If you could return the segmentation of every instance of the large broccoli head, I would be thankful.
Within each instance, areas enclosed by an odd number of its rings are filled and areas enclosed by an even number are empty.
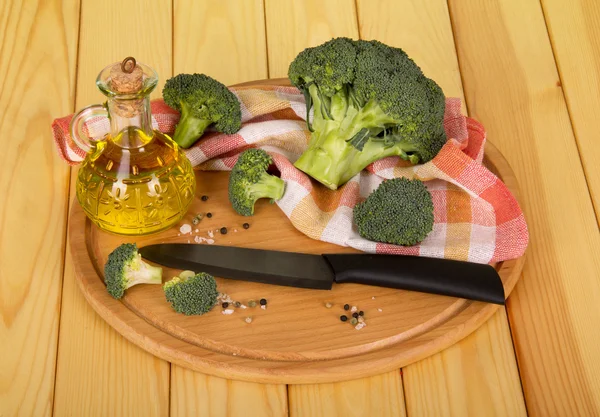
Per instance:
[[[171,305],[176,312],[187,315],[200,315],[206,313],[211,310],[216,303],[218,294],[217,289],[217,285],[214,277],[206,273],[199,273],[194,275],[182,274],[165,283],[163,287],[166,299]]]
[[[140,254],[138,252],[137,245],[127,243],[119,246],[109,255],[104,270],[104,278],[109,294],[118,300],[123,296],[126,289],[138,284],[162,284],[162,268],[152,266],[143,261]]]
[[[313,121],[306,119],[312,132],[309,147],[296,162],[295,166],[330,188],[335,189],[357,174],[370,163],[388,156],[399,156],[414,163],[429,161],[440,151],[446,140],[443,122],[445,98],[442,90],[434,81],[426,77],[419,68],[402,49],[391,47],[377,41],[354,41],[347,38],[336,38],[319,46],[302,51],[290,65],[288,74],[291,82],[305,94],[308,110],[314,109]]]
[[[431,195],[424,184],[418,179],[411,180],[404,178],[397,178],[383,181],[377,189],[364,201],[356,205],[353,211],[354,219],[359,235],[369,240],[406,246],[414,245],[422,241],[432,231],[434,222],[434,208]]]
[[[167,80],[163,89],[163,99],[167,105],[181,113],[180,121],[176,127],[173,139],[183,148],[188,148],[200,138],[208,126],[213,125],[216,130],[227,134],[233,134],[241,128],[241,111],[240,104],[237,98],[226,86],[214,79],[204,74],[180,74]]]
[[[229,199],[234,210],[239,214],[246,216],[250,216],[254,214],[254,205],[257,200],[263,198],[268,198],[272,200],[279,200],[283,195],[285,187],[285,183],[282,179],[267,173],[267,170],[273,161],[271,157],[265,150],[252,148],[247,150],[240,154],[236,163],[232,169],[229,180],[228,191]]]

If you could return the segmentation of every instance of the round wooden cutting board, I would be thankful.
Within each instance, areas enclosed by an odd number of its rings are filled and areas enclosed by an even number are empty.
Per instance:
[[[346,380],[377,374],[396,369],[440,351],[467,336],[487,320],[500,306],[448,297],[353,284],[335,285],[332,291],[310,290],[276,286],[217,278],[218,290],[246,304],[248,300],[268,299],[267,309],[256,308],[236,309],[232,315],[223,315],[221,305],[202,316],[186,316],[175,313],[165,299],[160,285],[140,285],[130,288],[121,300],[115,300],[107,293],[102,276],[103,267],[109,253],[122,242],[137,242],[139,247],[153,243],[174,242],[195,244],[194,236],[209,237],[207,233],[227,226],[229,232],[225,235],[214,233],[214,244],[310,253],[336,253],[357,251],[310,239],[294,228],[278,207],[263,200],[257,203],[255,216],[248,218],[237,215],[231,208],[227,198],[228,172],[197,172],[197,193],[193,206],[181,223],[192,224],[192,217],[198,212],[212,212],[212,218],[204,218],[191,235],[179,235],[179,226],[151,236],[132,238],[105,233],[90,223],[77,202],[73,204],[69,226],[70,247],[79,285],[85,297],[99,315],[126,338],[154,355],[187,368],[226,378],[268,383],[310,383]],[[516,179],[508,164],[496,148],[488,142],[484,163],[503,180],[518,199],[519,195]],[[496,264],[508,297],[519,277],[525,258]],[[360,330],[339,320],[345,302],[364,311],[367,326]],[[181,271],[163,268],[163,280],[168,280]],[[242,227],[244,222],[251,223],[249,230]],[[208,201],[201,201],[202,194],[209,196]],[[326,302],[334,305],[327,309]]]

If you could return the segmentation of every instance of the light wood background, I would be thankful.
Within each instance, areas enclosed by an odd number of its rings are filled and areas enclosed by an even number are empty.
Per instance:
[[[213,0],[106,0],[1,0],[0,5],[0,416],[407,416],[600,416],[600,144],[598,137],[600,97],[600,2],[593,0]],[[524,273],[506,307],[475,333],[449,349],[406,368],[375,377],[334,384],[286,386],[238,382],[195,373],[157,359],[123,339],[90,309],[77,288],[66,246],[67,210],[73,195],[73,172],[57,156],[50,133],[51,120],[103,99],[94,85],[95,76],[107,64],[130,54],[155,68],[163,80],[179,72],[202,71],[228,84],[286,75],[287,64],[301,49],[340,35],[378,40],[404,48],[449,95],[464,98],[466,112],[486,125],[489,139],[501,150],[519,177],[524,209],[532,236]]]

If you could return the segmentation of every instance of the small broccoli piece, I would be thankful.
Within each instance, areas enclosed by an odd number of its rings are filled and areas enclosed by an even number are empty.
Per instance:
[[[190,148],[202,135],[207,127],[214,124],[215,130],[228,134],[233,134],[241,128],[241,108],[238,99],[226,86],[214,79],[203,74],[180,74],[167,80],[162,92],[165,103],[170,107],[180,112],[181,116],[174,133],[173,140],[184,148]]]
[[[218,294],[216,281],[212,275],[205,273],[199,273],[192,276],[186,275],[182,277],[181,275],[172,279],[164,284],[163,288],[167,300],[176,312],[187,315],[201,315],[211,310],[216,303]]]
[[[426,77],[419,68],[402,49],[391,47],[377,41],[352,40],[347,38],[335,38],[318,46],[301,51],[290,65],[288,75],[291,83],[304,93],[308,110],[313,109],[313,119],[306,122],[312,133],[308,148],[293,165],[331,189],[337,189],[371,163],[389,156],[399,156],[415,164],[429,161],[438,153],[446,141],[443,120],[445,108],[445,97],[441,88],[432,80]]]
[[[117,299],[122,298],[126,289],[138,284],[162,284],[162,268],[152,266],[143,261],[140,254],[138,253],[137,244],[128,244],[119,245],[108,257],[104,270],[104,277],[108,292],[112,296]]]
[[[263,198],[269,198],[274,201],[279,199],[284,195],[285,183],[282,179],[267,173],[268,168],[272,162],[271,156],[263,150],[259,149],[248,149],[241,154],[231,172],[229,182],[229,199],[235,211],[239,214],[245,216],[250,216],[254,214],[254,205],[257,200]]]
[[[404,178],[395,178],[397,179],[386,180],[364,201],[356,205],[353,211],[354,221],[357,226],[359,235],[369,240],[406,246],[414,245],[420,242],[433,230],[434,218],[434,208],[431,195],[422,181],[417,179],[411,180]]]

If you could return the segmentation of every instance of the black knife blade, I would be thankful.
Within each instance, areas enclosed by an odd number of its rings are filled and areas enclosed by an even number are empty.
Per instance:
[[[213,245],[179,244],[152,244],[138,249],[144,259],[169,267],[209,273],[219,277],[270,284],[315,289],[331,289],[333,283],[355,283],[438,294],[504,305],[505,299],[503,284],[495,268],[489,265],[442,259],[411,256],[374,254],[329,254],[317,255]]]

